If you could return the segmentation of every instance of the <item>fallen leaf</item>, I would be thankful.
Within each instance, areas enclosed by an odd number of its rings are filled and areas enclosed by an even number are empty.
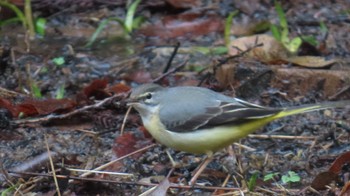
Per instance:
[[[201,7],[202,2],[199,0],[166,0],[166,2],[170,4],[173,7],[178,9],[180,8],[184,9],[189,8]]]
[[[85,87],[83,91],[87,98],[88,97],[94,97],[99,100],[103,99],[110,96],[110,94],[105,91],[106,86],[107,88],[108,80],[106,79],[97,79],[92,82],[86,87]]]
[[[209,13],[187,12],[177,15],[173,15],[164,17],[159,23],[152,25],[147,26],[139,30],[139,33],[149,37],[154,36],[159,37],[165,39],[170,38],[181,37],[179,36],[195,37],[199,35],[205,35],[212,32],[219,32],[223,31],[224,23],[224,19],[215,14]]]
[[[145,192],[139,195],[142,196],[163,196],[167,195],[166,193],[170,186],[170,182],[169,182],[168,178],[166,178],[162,180],[157,186],[152,188]]]
[[[117,155],[115,156],[120,157],[128,154],[133,152],[146,146],[152,142],[151,140],[144,137],[143,138],[143,134],[125,133],[124,134],[117,137],[113,145],[113,152]],[[132,156],[134,158],[138,158],[142,153],[139,153]]]
[[[337,181],[338,179],[338,175],[332,172],[328,171],[324,172],[322,172],[318,174],[317,175],[314,179],[311,184],[312,185],[310,186],[316,190],[325,190],[327,185],[328,185],[334,181]]]
[[[140,71],[137,71],[133,73],[129,76],[126,79],[134,82],[142,84],[143,83],[148,83],[152,81],[152,77],[150,72],[142,70],[138,70]]]
[[[269,35],[262,34],[258,35],[243,37],[236,39],[231,42],[229,50],[229,54],[233,56],[239,54],[244,51],[251,50],[247,54],[247,56],[258,60],[265,63],[276,63],[285,62],[285,60],[290,54],[286,48],[279,42],[273,37]]]
[[[337,60],[331,59],[332,60],[328,60],[324,57],[318,56],[293,56],[291,57],[287,57],[285,60],[292,63],[305,67],[312,68],[320,68],[325,67],[337,62]]]
[[[69,99],[49,99],[37,100],[29,98],[26,98],[22,103],[16,104],[11,103],[9,100],[4,99],[0,99],[0,107],[3,107],[9,110],[14,117],[18,117],[20,113],[22,113],[26,116],[45,115],[53,113],[59,113],[69,111],[75,107],[76,106],[75,102]]]
[[[269,35],[261,34],[262,35],[257,35],[239,38],[231,42],[229,50],[229,54],[233,56],[245,51],[250,50],[247,54],[247,56],[268,64],[274,64],[285,63],[287,62],[310,68],[319,68],[326,67],[338,61],[334,59],[328,60],[324,57],[318,56],[296,56],[288,51],[282,44],[273,37]]]
[[[332,164],[330,168],[329,167],[329,171],[334,173],[338,174],[340,173],[343,166],[343,165],[348,164],[350,163],[350,151],[345,153],[344,153],[338,157],[337,158]]]
[[[116,94],[125,93],[129,91],[130,91],[131,88],[128,86],[124,84],[120,83],[119,83],[117,84],[116,84],[110,87],[108,87],[106,91],[108,92],[112,92]]]
[[[48,99],[44,100],[30,100],[18,105],[18,108],[26,107],[24,106],[34,107],[36,111],[37,111],[39,115],[45,115],[53,113],[59,113],[69,111],[75,107],[75,102],[69,99]],[[20,113],[22,111],[19,109]]]
[[[350,194],[350,181],[348,181],[343,187],[339,195],[340,196],[349,196]]]
[[[310,186],[317,190],[323,190],[327,188],[326,185],[330,185],[329,184],[334,181],[337,182],[341,181],[339,179],[339,174],[341,171],[342,167],[346,164],[350,163],[350,152],[346,152],[339,156],[332,164],[328,171],[319,173],[315,178]],[[348,188],[345,188],[345,185],[342,191],[347,191]]]

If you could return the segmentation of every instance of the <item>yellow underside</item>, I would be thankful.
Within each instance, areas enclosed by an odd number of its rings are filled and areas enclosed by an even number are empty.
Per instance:
[[[252,119],[242,124],[226,126],[220,126],[213,128],[187,132],[174,132],[166,130],[163,126],[154,126],[157,124],[161,124],[159,120],[158,115],[153,115],[153,119],[143,119],[144,124],[147,129],[156,140],[162,144],[169,147],[179,150],[191,153],[198,154],[211,154],[223,148],[244,137],[260,128],[264,126],[268,123],[276,119],[286,116],[301,113],[308,111],[314,110],[318,108],[318,106],[311,107],[303,108],[292,110],[283,111],[273,116],[257,119]]]

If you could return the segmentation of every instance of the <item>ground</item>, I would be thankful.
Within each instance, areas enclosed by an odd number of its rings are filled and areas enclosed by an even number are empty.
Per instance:
[[[350,100],[349,31],[349,3],[341,1],[307,2],[302,1],[280,2],[288,23],[288,36],[290,40],[299,36],[303,41],[297,52],[291,52],[273,36],[270,30],[270,24],[280,25],[280,18],[272,1],[144,1],[137,7],[136,16],[144,17],[144,22],[128,33],[118,21],[110,20],[90,46],[85,46],[103,20],[112,17],[124,20],[128,6],[122,1],[115,2],[86,0],[73,6],[70,1],[32,0],[33,17],[47,19],[45,35],[31,38],[20,22],[1,25],[0,48],[0,156],[2,171],[0,176],[1,190],[4,194],[57,194],[57,186],[63,195],[138,195],[147,191],[151,195],[239,194],[243,192],[248,195],[335,195],[348,193],[350,108],[346,107],[313,112],[284,118],[271,123],[226,149],[215,153],[213,160],[199,178],[195,187],[188,186],[188,181],[205,156],[179,152],[156,143],[143,126],[137,111],[127,109],[126,100],[130,89],[144,83],[154,82],[164,86],[201,86],[231,96],[235,96],[260,105],[275,107],[284,107],[330,101]],[[4,11],[0,13],[1,22],[16,16],[3,3]],[[76,169],[109,171],[114,173],[84,173]],[[180,166],[173,169],[167,151]],[[229,15],[237,10],[229,26],[224,24]],[[9,1],[22,9],[23,4]],[[60,91],[64,99],[56,99]],[[305,40],[313,40],[317,44],[313,45]],[[230,37],[224,36],[225,28]],[[95,169],[108,163],[104,168]],[[57,176],[53,177],[53,167]]]

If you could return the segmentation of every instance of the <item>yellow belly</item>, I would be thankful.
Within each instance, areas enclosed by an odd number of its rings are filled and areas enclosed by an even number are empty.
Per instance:
[[[259,128],[265,125],[269,122],[273,120],[272,118],[261,119],[257,120],[251,120],[243,125],[218,126],[214,128],[185,132],[174,132],[166,130],[164,126],[155,126],[156,124],[160,124],[159,118],[150,120],[143,119],[144,125],[153,137],[160,143],[168,147],[187,152],[197,154],[210,154],[215,152],[225,147],[242,138],[255,131]],[[152,122],[154,123],[147,123]]]

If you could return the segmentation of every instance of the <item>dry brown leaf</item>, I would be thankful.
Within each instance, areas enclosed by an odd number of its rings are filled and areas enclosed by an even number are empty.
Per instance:
[[[337,158],[332,164],[328,171],[319,173],[315,178],[310,186],[317,190],[323,190],[327,188],[326,185],[330,184],[333,181],[339,182],[339,176],[338,176],[341,171],[342,167],[346,164],[350,163],[350,152],[346,152],[339,156]],[[342,191],[344,193],[348,191],[348,185],[345,185]]]
[[[319,68],[326,67],[338,61],[336,59],[328,60],[324,57],[316,56],[296,56],[292,54],[278,41],[273,37],[269,35],[261,34],[262,35],[257,35],[246,37],[239,38],[231,42],[229,50],[229,55],[237,55],[244,51],[251,50],[247,54],[247,56],[268,64],[272,64],[288,62],[299,65],[304,67],[313,68]],[[261,45],[263,46],[256,46]]]
[[[285,49],[283,45],[270,35],[260,34],[262,35],[257,35],[245,37],[242,37],[232,41],[230,45],[229,52],[230,55],[236,55],[244,51],[251,49],[247,55],[262,62],[267,63],[275,63],[284,62],[286,58],[290,55],[287,49]],[[263,45],[258,47],[257,45]]]
[[[169,182],[168,178],[166,178],[162,180],[157,186],[152,188],[145,192],[140,195],[141,196],[160,196],[167,195],[166,193],[170,186],[170,182]]]
[[[350,195],[350,181],[348,181],[343,187],[339,195],[340,196],[346,196]]]
[[[285,59],[287,61],[304,67],[313,68],[320,68],[328,66],[338,61],[334,59],[330,60],[328,60],[324,57],[318,56],[293,56]]]

